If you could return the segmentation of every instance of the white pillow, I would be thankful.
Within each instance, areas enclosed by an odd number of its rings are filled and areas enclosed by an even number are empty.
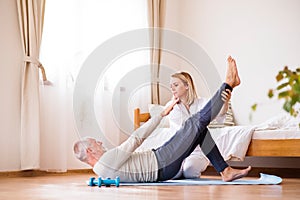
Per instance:
[[[156,115],[162,114],[160,113],[164,110],[164,106],[156,104],[149,104],[148,107],[149,112],[151,117],[154,116],[158,116]],[[170,127],[169,123],[169,119],[167,115],[166,117],[164,117],[158,127],[161,128],[168,128]]]
[[[300,130],[299,125],[300,120],[300,116],[294,117],[289,114],[289,113],[281,113],[283,114],[279,114],[271,118],[260,124],[256,127],[256,130],[272,130],[276,129],[287,130]]]
[[[215,119],[212,121],[211,122],[208,127],[211,128],[220,128],[228,126],[235,126],[234,117],[232,110],[231,102],[229,102],[228,109],[225,115],[224,121],[220,122]]]

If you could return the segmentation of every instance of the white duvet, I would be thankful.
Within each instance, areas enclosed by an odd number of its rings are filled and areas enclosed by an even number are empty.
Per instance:
[[[225,160],[232,160],[243,161],[245,157],[246,153],[252,137],[253,132],[255,131],[255,127],[253,126],[235,126],[231,127],[227,127],[214,129],[210,129],[211,134],[222,155]]]
[[[293,117],[286,113],[282,113],[260,124],[251,126],[237,126],[229,127],[214,129],[210,129],[212,135],[221,153],[225,160],[234,160],[243,161],[245,157],[247,150],[252,138],[254,131],[269,130],[280,130],[299,131],[300,116]]]

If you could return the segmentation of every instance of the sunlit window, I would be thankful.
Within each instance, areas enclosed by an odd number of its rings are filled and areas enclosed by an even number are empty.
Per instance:
[[[106,41],[117,35],[121,34],[125,32],[148,27],[147,8],[147,0],[50,0],[46,2],[45,17],[40,59],[46,69],[47,77],[54,85],[46,87],[59,91],[56,93],[62,98],[72,99],[72,90],[83,63],[94,50]],[[114,91],[126,92],[126,87],[115,88],[119,80],[127,73],[134,69],[149,63],[149,51],[144,51],[133,51],[113,61],[105,73],[95,92],[95,112],[99,117],[99,125],[104,129],[103,132],[110,133],[118,133],[114,120],[120,120],[120,112],[129,106],[120,99],[125,94],[118,94],[116,97],[118,101],[114,106],[111,99]],[[117,114],[112,112],[112,106],[118,109]],[[44,101],[50,101],[47,96]],[[127,126],[133,126],[126,122]],[[115,141],[115,138],[110,139]],[[144,97],[146,95],[139,95]],[[83,118],[85,117],[83,112]]]
[[[146,0],[84,0],[52,0],[46,2],[46,7],[41,52],[40,58],[45,66],[49,80],[55,83],[63,78],[60,76],[67,76],[74,80],[83,62],[90,53],[97,47],[110,38],[121,33],[132,30],[147,27],[147,4]],[[147,57],[140,55],[133,58],[135,60],[125,59],[127,67],[132,62],[137,63],[139,59],[141,62],[150,61]],[[112,72],[116,75],[112,78],[118,79],[118,73],[126,71],[124,66],[122,70],[115,70]],[[111,82],[116,82],[116,80],[112,80]],[[113,69],[115,66],[111,66]]]

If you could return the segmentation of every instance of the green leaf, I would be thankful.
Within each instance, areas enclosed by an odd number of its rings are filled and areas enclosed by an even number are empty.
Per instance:
[[[291,84],[289,82],[285,82],[287,83],[284,83],[278,86],[276,89],[279,90]]]
[[[271,98],[274,96],[273,91],[271,88],[268,93],[268,97]]]
[[[289,70],[287,66],[285,66],[283,72],[284,73],[285,73],[287,77],[290,77],[292,75],[292,71],[290,69]]]
[[[279,100],[280,98],[284,98],[289,97],[289,93],[291,92],[288,91],[282,91],[284,92],[280,92],[278,95]]]
[[[288,112],[290,113],[290,111],[292,107],[290,101],[286,101],[283,106],[283,109]]]
[[[294,84],[292,87],[292,89],[296,94],[300,94],[300,84]],[[300,97],[299,98],[300,100]]]
[[[283,75],[280,71],[276,77],[277,82],[278,82],[283,79]]]
[[[289,112],[291,116],[296,116],[295,113],[296,113],[293,107],[291,107],[290,112]]]
[[[298,102],[300,102],[299,95],[295,95],[291,96],[291,104],[292,106],[296,104]]]
[[[252,105],[251,108],[253,111],[256,111],[257,107],[257,103],[256,103]]]

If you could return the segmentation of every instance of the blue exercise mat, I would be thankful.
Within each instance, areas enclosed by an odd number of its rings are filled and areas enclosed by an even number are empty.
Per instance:
[[[196,179],[187,179],[175,180],[171,180],[160,182],[151,182],[145,183],[141,182],[122,182],[121,181],[120,186],[151,186],[176,185],[228,185],[274,185],[279,184],[282,182],[282,178],[279,177],[274,175],[271,175],[260,173],[260,178],[252,179],[249,178],[245,179],[240,179],[229,182],[225,182],[220,179],[206,179],[202,178]]]

